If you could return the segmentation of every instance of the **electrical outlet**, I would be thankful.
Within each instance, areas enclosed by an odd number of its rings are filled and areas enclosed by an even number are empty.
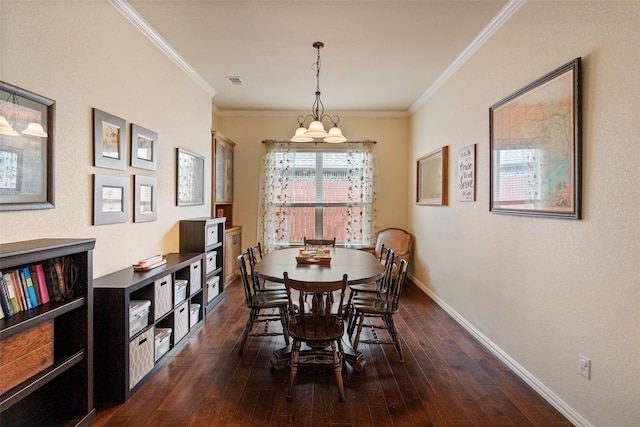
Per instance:
[[[584,377],[590,380],[591,372],[591,360],[581,354],[579,356],[579,373]]]

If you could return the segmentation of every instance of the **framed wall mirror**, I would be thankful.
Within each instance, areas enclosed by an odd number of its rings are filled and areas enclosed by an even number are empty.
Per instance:
[[[417,186],[416,203],[419,205],[447,205],[448,169],[448,146],[444,146],[428,154],[417,159]]]

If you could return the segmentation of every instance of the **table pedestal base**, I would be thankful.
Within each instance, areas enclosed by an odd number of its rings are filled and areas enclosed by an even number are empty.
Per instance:
[[[344,355],[344,360],[348,363],[358,372],[363,371],[366,361],[362,353],[353,349],[347,339],[344,336],[342,340]],[[287,346],[274,351],[271,362],[274,370],[279,370],[290,362],[291,349],[291,345]],[[305,351],[311,351],[310,347],[303,343],[301,347],[301,357],[305,355]]]

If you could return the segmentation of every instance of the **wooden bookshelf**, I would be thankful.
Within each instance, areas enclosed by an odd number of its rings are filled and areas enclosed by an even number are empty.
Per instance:
[[[0,397],[0,426],[29,426],[41,424],[45,419],[48,426],[89,426],[95,418],[93,394],[93,288],[92,284],[93,270],[92,255],[96,239],[39,239],[29,241],[0,244],[0,271],[4,272],[45,262],[51,259],[67,257],[73,262],[75,283],[73,296],[66,298],[62,301],[52,301],[18,313],[0,320],[0,347],[5,355],[16,349],[22,335],[44,326],[52,325],[53,355],[50,365],[5,391]],[[12,348],[4,347],[4,343],[10,343]]]

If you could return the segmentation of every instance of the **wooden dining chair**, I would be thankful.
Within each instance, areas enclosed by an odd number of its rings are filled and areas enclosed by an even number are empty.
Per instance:
[[[289,381],[287,400],[292,401],[293,390],[300,364],[325,364],[332,365],[335,373],[340,401],[344,402],[345,398],[342,374],[342,367],[344,359],[344,353],[342,341],[344,330],[342,305],[347,284],[347,274],[344,274],[342,280],[329,282],[309,282],[290,279],[287,272],[284,272],[284,281],[288,298],[289,334],[293,340],[290,363],[291,367]],[[333,303],[332,292],[339,292],[339,302]],[[303,343],[307,345],[304,350],[300,349]],[[310,298],[305,302],[307,294]]]
[[[250,310],[246,325],[243,331],[240,345],[239,354],[242,355],[246,341],[249,336],[274,336],[283,335],[287,346],[289,343],[289,328],[287,311],[288,307],[288,300],[285,293],[260,292],[255,290],[254,283],[249,277],[247,270],[247,255],[241,254],[237,258],[242,283],[245,295],[245,306]],[[268,326],[270,321],[279,321],[282,326],[282,332],[275,332],[269,331]],[[257,323],[265,323],[264,329],[261,333],[253,330]],[[277,308],[278,314],[273,313]]]
[[[247,249],[247,258],[249,262],[250,268],[249,272],[255,288],[256,292],[276,292],[281,293],[283,298],[286,298],[285,289],[284,284],[262,279],[256,273],[255,269],[256,263],[262,259],[262,253],[260,243]]]
[[[336,240],[335,236],[333,239],[307,239],[305,236],[303,239],[305,249],[313,248],[313,247],[317,248],[326,247],[335,247]]]
[[[249,248],[252,251],[256,261],[258,261],[262,260],[263,256],[263,254],[262,247],[260,242],[257,242],[256,245],[253,246]]]
[[[383,247],[380,257],[380,262],[384,264],[385,268],[383,277],[374,282],[358,284],[352,284],[348,286],[350,291],[345,308],[345,319],[351,322],[353,311],[353,300],[362,298],[363,294],[368,298],[376,298],[381,296],[381,290],[386,284],[387,286],[393,275],[393,259],[395,258],[395,254],[392,249]]]
[[[400,296],[406,279],[407,267],[408,263],[405,259],[398,257],[394,257],[392,262],[387,262],[392,265],[392,277],[380,291],[380,296],[373,298],[354,298],[352,305],[353,314],[353,318],[348,330],[350,338],[353,333],[354,328],[357,324],[357,330],[352,349],[357,350],[360,343],[383,344],[394,344],[402,362],[403,360],[403,353],[398,332],[394,323],[393,316],[399,312],[399,306]],[[374,329],[383,329],[388,331],[390,338],[389,340],[382,339],[376,334],[374,334],[374,339],[367,340],[361,339],[362,330],[364,326]],[[377,317],[382,322],[374,322]],[[369,323],[365,325],[365,319],[369,319]]]

